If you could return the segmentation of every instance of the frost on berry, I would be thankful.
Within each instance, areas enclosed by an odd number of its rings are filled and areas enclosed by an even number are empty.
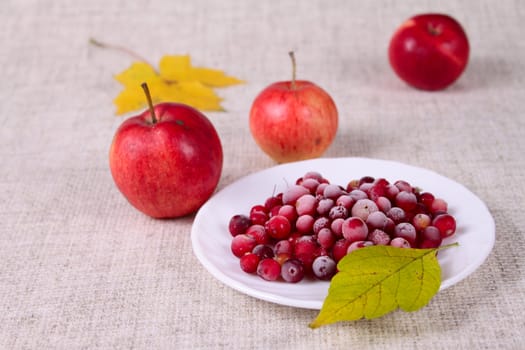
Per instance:
[[[312,269],[313,273],[318,279],[323,280],[329,280],[335,275],[336,271],[336,263],[331,257],[325,256],[320,256],[315,258],[312,264]]]
[[[352,208],[351,212],[352,216],[361,218],[361,219],[366,221],[370,213],[377,211],[378,211],[378,208],[376,204],[372,200],[368,199],[360,199],[359,198]]]
[[[253,248],[257,245],[257,241],[252,237],[245,234],[241,234],[234,237],[231,243],[231,249],[233,254],[239,258],[245,254],[251,252]]]
[[[289,259],[282,264],[281,271],[281,275],[283,279],[287,282],[294,283],[301,281],[304,277],[305,273],[303,264],[297,259]]]
[[[289,204],[294,205],[298,198],[305,194],[309,194],[309,190],[302,186],[298,185],[293,185],[289,187],[283,192],[282,199],[283,204]]]
[[[367,238],[370,241],[374,243],[374,245],[387,245],[389,244],[391,240],[389,235],[384,231],[379,229],[375,229],[371,232],[370,232]]]
[[[350,217],[343,222],[342,227],[342,234],[344,238],[351,242],[365,240],[368,234],[368,228],[365,221],[359,217]]]
[[[281,265],[275,260],[271,258],[265,258],[259,262],[256,272],[260,277],[268,281],[275,281],[280,277],[281,273]]]

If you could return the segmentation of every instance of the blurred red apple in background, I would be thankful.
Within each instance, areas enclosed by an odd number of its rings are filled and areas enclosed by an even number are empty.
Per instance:
[[[413,17],[404,22],[397,30],[391,39],[388,50],[390,64],[397,75],[408,84],[416,88],[424,90],[441,90],[452,84],[463,72],[467,64],[469,56],[469,42],[466,34],[459,22],[446,14],[422,14]]]
[[[312,82],[295,79],[295,58],[291,51],[293,70],[293,80],[273,83],[264,89],[256,98],[251,107],[249,124],[251,133],[259,147],[274,160],[279,163],[295,161],[313,158],[321,156],[331,144],[336,134],[338,123],[338,113],[335,103],[328,93]]]
[[[138,210],[154,218],[174,218],[193,213],[212,195],[218,184],[222,170],[223,154],[220,139],[211,122],[199,111],[187,105],[172,103],[163,103],[153,106],[147,85],[143,84],[150,108],[141,114],[126,120],[117,130],[111,145],[109,156],[110,170],[116,185],[129,202]]]

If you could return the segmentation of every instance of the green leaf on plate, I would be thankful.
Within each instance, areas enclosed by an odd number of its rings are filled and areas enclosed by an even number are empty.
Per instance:
[[[315,328],[337,322],[357,320],[363,318],[371,319],[380,317],[399,308],[405,311],[415,311],[426,305],[438,291],[441,283],[441,270],[436,255],[437,251],[457,244],[453,244],[431,249],[400,248],[389,246],[371,246],[358,249],[347,255],[338,263],[338,272],[332,279],[327,296],[317,317],[309,326]]]

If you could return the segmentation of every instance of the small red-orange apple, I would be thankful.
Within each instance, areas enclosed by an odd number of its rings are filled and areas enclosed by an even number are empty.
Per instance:
[[[150,108],[139,115],[128,119],[118,128],[112,142],[109,154],[109,159],[111,174],[118,188],[133,207],[154,218],[176,218],[196,212],[211,196],[217,187],[222,172],[223,154],[220,139],[214,127],[207,117],[197,110],[187,105],[175,103],[161,103],[153,106],[147,85],[143,85]]]
[[[337,131],[338,123],[338,114],[336,106],[330,95],[319,86],[309,81],[295,79],[295,58],[291,51],[293,70],[293,76],[291,81],[283,81],[274,83],[265,88],[256,98],[251,107],[249,124],[251,133],[258,146],[276,162],[281,163],[315,158],[321,156],[333,142]]]

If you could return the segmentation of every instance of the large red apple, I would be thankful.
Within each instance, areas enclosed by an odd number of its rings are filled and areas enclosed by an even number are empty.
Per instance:
[[[127,119],[117,130],[110,149],[109,160],[111,173],[118,188],[130,203],[138,210],[154,218],[174,218],[193,213],[212,195],[219,181],[222,170],[223,156],[221,143],[218,135],[212,124],[202,113],[187,105],[172,103],[163,103],[153,106],[147,87],[143,84],[151,108],[137,116]]]
[[[397,30],[391,39],[388,50],[390,64],[397,75],[408,84],[416,88],[424,90],[440,90],[447,87],[457,80],[464,70],[467,64],[469,56],[469,42],[466,34],[460,23],[450,16],[443,14],[422,14],[413,17],[404,22]]]
[[[289,81],[283,81],[274,83],[265,88],[256,98],[251,107],[249,124],[252,135],[261,149],[273,159],[280,163],[302,160],[321,156],[331,144],[336,134],[338,123],[338,114],[336,106],[330,95],[319,86],[309,81],[295,80],[295,62],[293,53],[290,53],[293,66],[293,79]]]

